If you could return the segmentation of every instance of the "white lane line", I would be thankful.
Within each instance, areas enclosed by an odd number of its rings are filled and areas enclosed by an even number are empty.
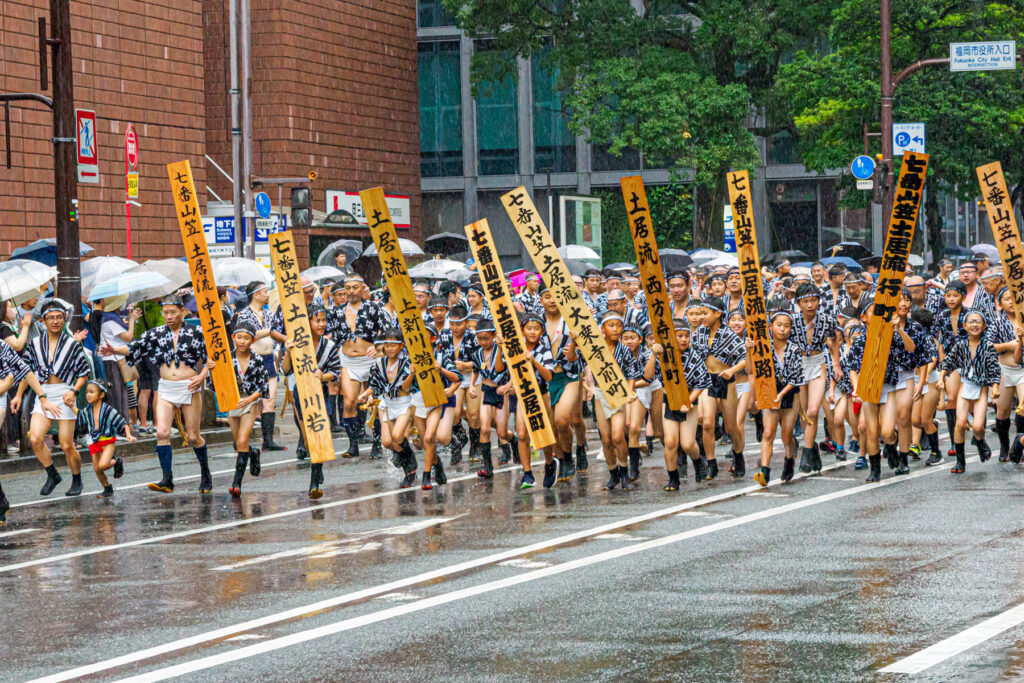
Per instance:
[[[498,566],[504,566],[523,569],[536,569],[551,566],[551,563],[523,558],[518,558],[499,563]]]
[[[889,478],[878,483],[864,484],[711,524],[706,526],[584,557],[499,580],[453,591],[414,602],[355,617],[226,652],[213,655],[120,680],[123,683],[151,683],[207,669],[300,644],[443,605],[631,555],[785,514],[794,511],[926,476],[944,470],[930,469],[918,471],[906,476]]]
[[[0,532],[0,538],[10,537],[31,532],[40,530],[37,528],[25,528],[4,532]]]
[[[325,554],[343,547],[358,543],[365,539],[380,536],[408,535],[458,518],[470,514],[465,513],[454,517],[429,518],[408,524],[349,534],[345,538],[332,541],[328,541],[305,547],[287,550],[260,556],[254,557],[231,564],[214,567],[210,571],[230,571],[287,558],[298,557],[313,557],[317,558],[333,556]]]
[[[914,654],[881,669],[880,672],[891,673],[917,674],[980,644],[1024,622],[1024,603],[977,624],[959,633],[934,644]]]
[[[54,556],[42,558],[0,567],[0,573],[8,573],[17,570],[120,549],[152,544],[175,539],[249,525],[256,523],[289,517],[315,510],[323,510],[406,493],[419,492],[414,489],[395,489],[328,503],[308,506],[290,510],[193,529],[115,544],[94,547]],[[447,479],[449,483],[467,480],[479,480],[475,472]],[[519,464],[494,469],[495,473],[510,471],[520,468]]]
[[[56,683],[105,671],[191,647],[220,640],[247,631],[307,616],[311,614],[357,602],[509,560],[540,552],[626,527],[674,515],[686,510],[738,497],[763,487],[756,485],[730,491],[580,531],[459,563],[391,582],[344,594],[317,602],[167,643],[92,664],[85,665],[39,679],[33,683]],[[852,463],[847,461],[825,466],[822,471],[843,467]],[[798,473],[795,478],[807,478],[806,474]],[[780,484],[777,480],[769,483],[769,487]]]

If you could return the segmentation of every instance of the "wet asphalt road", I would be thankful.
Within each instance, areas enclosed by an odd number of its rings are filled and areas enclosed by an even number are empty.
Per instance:
[[[880,670],[1024,602],[1020,547],[1024,466],[969,461],[966,476],[912,464],[912,476],[895,478],[884,468],[882,485],[863,485],[864,474],[827,456],[824,475],[764,489],[726,474],[698,487],[690,478],[677,495],[665,492],[660,454],[645,460],[640,489],[603,493],[604,463],[552,490],[517,491],[518,471],[509,469],[482,483],[462,464],[442,489],[396,491],[399,474],[380,463],[336,461],[326,466],[325,498],[313,503],[307,499],[308,467],[283,454],[265,454],[262,477],[246,479],[241,502],[227,495],[233,454],[214,456],[216,493],[199,497],[191,458],[176,456],[177,494],[151,494],[143,486],[157,475],[155,458],[130,464],[115,499],[63,498],[68,478],[51,500],[39,501],[40,473],[7,476],[2,482],[15,506],[0,537],[0,680],[125,679],[363,681],[481,680],[896,681],[1002,680],[1024,677],[1024,628],[1005,629],[914,674],[888,673]],[[746,447],[752,473],[755,444]],[[98,488],[87,472],[87,492]]]

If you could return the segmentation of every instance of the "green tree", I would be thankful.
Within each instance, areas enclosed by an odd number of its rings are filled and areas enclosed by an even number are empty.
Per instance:
[[[476,85],[500,82],[504,77],[516,75],[516,56],[538,58],[558,76],[557,83],[573,131],[617,154],[628,148],[639,150],[650,163],[670,167],[675,182],[685,179],[696,183],[697,245],[722,244],[721,208],[726,198],[724,175],[731,168],[753,169],[760,164],[754,134],[769,135],[781,127],[750,126],[769,100],[781,62],[797,48],[814,44],[838,0],[696,0],[692,2],[645,0],[638,11],[628,0],[444,0],[445,7],[457,17],[457,22],[472,38],[487,39],[488,49],[474,55],[473,78]],[[686,173],[693,166],[695,179]]]
[[[651,216],[659,249],[668,248],[693,249],[693,205],[691,187],[677,182],[666,185],[646,187]],[[601,199],[602,237],[602,256],[604,263],[626,262],[631,264],[637,260],[625,210],[625,205],[620,190],[602,189],[593,194]]]
[[[970,199],[980,194],[974,167],[1000,159],[1019,203],[1024,175],[1024,142],[1020,136],[1024,119],[1024,101],[1019,72],[954,73],[942,66],[921,69],[899,84],[894,102],[894,121],[926,121],[930,185],[925,208],[926,222],[934,258],[942,255],[942,227],[936,189],[952,192],[955,187],[961,199]],[[820,171],[845,166],[862,151],[862,132],[864,123],[876,130],[880,112],[880,13],[878,0],[844,0],[827,22],[829,42],[833,49],[826,53],[799,51],[792,62],[782,67],[770,103],[774,118],[793,120],[799,134],[798,144],[808,168]],[[956,0],[920,0],[893,3],[892,46],[894,76],[918,59],[949,56],[949,42],[1014,39],[1024,43],[1024,5],[1020,2],[964,2]]]

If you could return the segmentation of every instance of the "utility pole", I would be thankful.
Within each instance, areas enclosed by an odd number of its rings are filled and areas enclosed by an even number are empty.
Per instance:
[[[238,56],[238,0],[229,0],[229,20],[230,82],[229,87],[231,114],[233,202],[235,256],[240,258],[243,254],[242,227],[242,193],[243,189],[242,168],[242,137],[240,95],[238,84],[239,75]]]
[[[244,224],[248,232],[245,248],[245,257],[251,259],[255,259],[255,214],[253,210],[252,178],[253,174],[253,129],[251,99],[251,15],[250,0],[241,0],[241,31],[242,95],[243,160],[244,192]]]
[[[881,25],[880,29],[881,47],[881,107],[880,111],[882,163],[885,167],[882,209],[883,222],[887,220],[891,212],[894,193],[894,178],[892,138],[894,86],[892,76],[891,47],[891,23],[890,0],[881,0]]]
[[[69,0],[50,0],[51,28],[51,39],[46,41],[52,46],[54,177],[58,280],[57,293],[73,307],[69,327],[75,331],[81,329],[81,314],[80,247],[77,205],[77,167],[75,119],[73,92],[73,69],[71,47],[71,22]]]

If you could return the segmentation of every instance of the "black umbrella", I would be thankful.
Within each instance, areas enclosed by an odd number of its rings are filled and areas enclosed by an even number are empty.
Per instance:
[[[693,265],[693,259],[686,251],[678,249],[667,248],[659,251],[659,255],[661,260],[663,269],[669,272],[688,267]]]
[[[449,232],[443,232],[431,236],[426,239],[424,243],[425,250],[430,253],[437,254],[454,254],[467,251],[469,249],[467,236]]]
[[[851,258],[858,261],[861,259],[870,257],[874,255],[872,251],[859,243],[847,241],[841,242],[826,249],[824,256],[842,256]]]
[[[783,250],[785,251],[774,252],[770,253],[761,259],[761,263],[765,265],[781,263],[782,261],[787,260],[794,262],[811,260],[809,256],[801,250]]]

